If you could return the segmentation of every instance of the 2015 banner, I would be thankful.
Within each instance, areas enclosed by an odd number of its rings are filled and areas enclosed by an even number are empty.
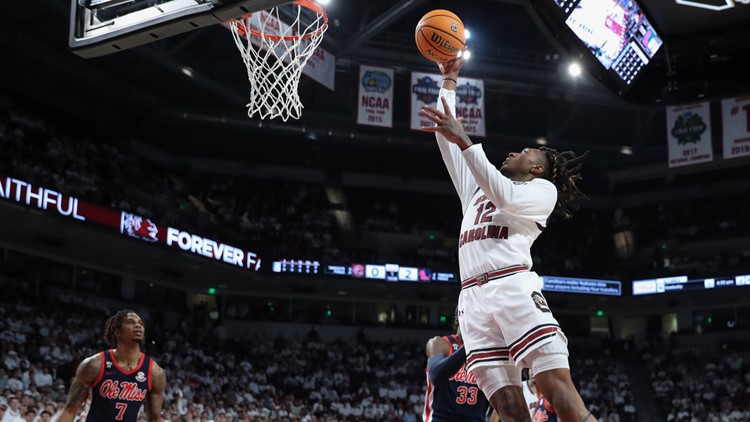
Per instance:
[[[484,98],[485,91],[483,80],[471,78],[459,77],[457,82],[456,93],[456,118],[463,118],[462,123],[467,134],[471,136],[486,137]],[[440,88],[442,84],[442,76],[438,74],[411,72],[411,117],[410,129],[419,130],[423,126],[434,125],[431,121],[421,116],[419,112],[424,105],[436,107]]]
[[[710,104],[706,102],[669,107],[667,109],[668,164],[670,168],[714,161],[711,138]]]
[[[722,101],[723,142],[723,158],[734,158],[750,155],[750,97],[741,97],[743,98],[726,99]]]
[[[385,127],[393,127],[393,100],[394,70],[389,68],[361,65],[359,79],[358,115],[357,124]]]

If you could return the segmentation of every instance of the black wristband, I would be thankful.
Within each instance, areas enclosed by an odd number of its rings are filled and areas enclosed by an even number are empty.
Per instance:
[[[443,81],[447,80],[452,81],[457,84],[457,81],[455,79],[444,77]]]

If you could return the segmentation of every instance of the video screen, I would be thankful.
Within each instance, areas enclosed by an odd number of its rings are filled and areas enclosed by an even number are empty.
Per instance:
[[[632,0],[581,0],[573,9],[566,20],[566,24],[594,55],[606,69],[613,68],[623,81],[629,84],[660,48],[663,42],[637,5]]]
[[[563,9],[566,14],[569,12],[577,0],[554,0],[557,5],[562,9]]]

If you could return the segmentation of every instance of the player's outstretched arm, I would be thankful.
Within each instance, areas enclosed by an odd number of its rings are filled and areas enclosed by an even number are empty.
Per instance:
[[[420,128],[424,131],[434,132],[440,135],[447,141],[455,145],[462,151],[474,144],[464,130],[461,122],[454,117],[454,110],[449,104],[448,99],[443,95],[438,101],[442,105],[441,109],[436,109],[425,105],[419,113],[435,123],[435,126],[429,126]]]
[[[166,376],[165,372],[158,364],[154,363],[152,370],[152,388],[146,398],[145,406],[148,422],[162,422],[161,411],[163,404],[166,385]]]
[[[463,346],[451,354],[450,343],[441,337],[433,337],[427,344],[426,350],[428,358],[427,370],[429,379],[431,383],[436,385],[445,382],[458,371],[465,362],[466,357],[465,350]]]
[[[444,96],[441,100],[444,106],[443,111],[426,106],[419,112],[436,124],[432,127],[423,127],[422,130],[434,132],[442,134],[445,139],[459,147],[462,151],[462,157],[470,173],[471,177],[484,193],[495,205],[507,211],[535,219],[545,220],[553,210],[557,195],[553,184],[532,186],[524,184],[514,185],[510,179],[502,175],[498,169],[490,163],[480,144],[470,148],[473,144],[471,140],[464,131],[460,123],[447,106],[447,100]]]
[[[429,358],[435,355],[441,354],[446,355],[450,354],[450,343],[444,338],[439,336],[435,336],[428,341],[425,349],[427,357]]]
[[[77,369],[75,377],[69,390],[66,403],[60,416],[57,422],[73,422],[84,401],[87,397],[93,384],[101,374],[102,366],[102,358],[101,354],[97,354],[86,359],[80,363]]]
[[[436,134],[436,138],[442,157],[455,188],[462,202],[462,206],[464,210],[476,189],[476,184],[467,167],[461,154],[461,150],[457,146],[445,139],[442,133],[433,130]],[[443,111],[448,110],[452,112],[455,108],[456,87],[459,71],[465,60],[459,58],[445,63],[439,63],[439,67],[444,79],[441,86],[440,97],[446,97],[448,101],[444,104],[438,100],[438,108]]]

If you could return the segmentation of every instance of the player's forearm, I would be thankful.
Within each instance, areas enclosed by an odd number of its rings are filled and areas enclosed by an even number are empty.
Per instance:
[[[433,384],[438,384],[446,381],[458,371],[465,362],[466,358],[466,354],[463,346],[449,356],[443,355],[435,355],[430,357],[428,361],[428,377]]]
[[[450,142],[442,135],[436,132],[437,143],[443,160],[456,190],[462,202],[463,210],[466,206],[465,202],[469,200],[474,191],[476,186],[463,158],[459,146]],[[440,98],[445,97],[451,110],[455,113],[455,83],[447,80],[443,82],[443,89],[441,89],[439,94]],[[438,108],[442,110],[442,101],[438,101]],[[446,88],[446,85],[453,85],[453,89]]]
[[[59,416],[57,420],[57,422],[74,422],[78,409],[76,409],[70,408],[66,406],[62,411]]]
[[[82,405],[89,393],[90,388],[89,384],[81,382],[80,377],[87,374],[86,373],[88,366],[82,363],[77,372],[76,379],[72,382],[66,401],[66,403],[60,416],[57,421],[64,422],[73,422],[81,408]],[[89,372],[93,373],[93,369]]]
[[[442,84],[442,88],[447,90],[454,91],[456,90],[457,84],[458,72],[453,72],[455,73],[449,73],[445,75]]]
[[[148,422],[162,422],[161,413],[161,403],[158,403],[158,405],[156,404],[151,405],[146,408],[146,414]]]
[[[164,396],[160,394],[156,394],[148,398],[145,408],[148,422],[162,422],[161,414],[162,406],[163,406]]]

